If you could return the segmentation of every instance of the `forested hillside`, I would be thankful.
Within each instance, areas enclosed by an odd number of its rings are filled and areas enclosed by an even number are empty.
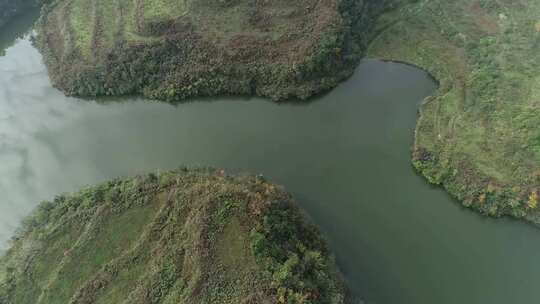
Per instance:
[[[39,34],[38,45],[44,55],[53,83],[68,95],[87,96],[142,94],[151,98],[173,101],[195,96],[232,95],[257,95],[279,100],[290,98],[304,99],[333,87],[352,74],[368,42],[368,33],[374,18],[387,1],[355,0],[248,1],[188,0],[177,1],[161,0],[149,1],[57,0],[46,6],[38,27]]]

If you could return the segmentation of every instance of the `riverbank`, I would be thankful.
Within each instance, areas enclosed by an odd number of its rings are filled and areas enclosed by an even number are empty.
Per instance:
[[[399,303],[480,304],[534,303],[540,296],[536,283],[540,267],[531,253],[540,251],[540,235],[537,228],[511,219],[488,219],[459,206],[437,187],[431,187],[410,168],[410,150],[419,102],[436,91],[436,86],[423,71],[408,66],[365,60],[352,77],[334,90],[310,103],[275,103],[259,98],[215,98],[178,105],[173,105],[132,97],[119,102],[98,102],[65,97],[51,86],[39,53],[27,38],[14,43],[0,59],[0,106],[3,114],[0,118],[3,142],[0,171],[0,248],[5,248],[22,216],[29,214],[40,201],[52,199],[56,194],[76,191],[85,185],[93,185],[116,177],[176,167],[180,164],[208,164],[234,172],[245,170],[259,172],[287,188],[325,234],[354,293],[370,303],[391,304]]]
[[[42,203],[24,223],[7,254],[0,259],[0,302],[21,304],[54,303],[175,303],[182,302],[201,303],[349,303],[347,293],[325,242],[315,227],[306,221],[287,193],[258,176],[230,176],[221,171],[210,169],[180,169],[176,171],[142,176],[131,179],[118,179],[68,195],[57,196],[54,201]]]
[[[332,88],[352,74],[366,46],[369,31],[377,12],[384,8],[386,1],[369,1],[305,0],[293,2],[287,1],[211,1],[207,0],[171,1],[82,1],[67,1],[57,0],[46,5],[38,27],[38,46],[43,54],[53,83],[67,95],[84,96],[111,96],[141,94],[149,98],[175,101],[197,96],[236,95],[257,95],[279,100],[294,98],[304,99]]]
[[[441,185],[466,206],[491,216],[509,215],[540,223],[540,214],[538,206],[540,183],[540,131],[537,127],[540,123],[540,73],[540,55],[538,48],[540,41],[539,15],[540,5],[532,2],[472,1],[432,1],[402,2],[399,9],[388,12],[379,19],[378,26],[380,33],[371,45],[368,52],[370,57],[406,62],[426,70],[439,80],[440,86],[438,92],[421,107],[415,134],[413,161],[415,168],[432,183]]]

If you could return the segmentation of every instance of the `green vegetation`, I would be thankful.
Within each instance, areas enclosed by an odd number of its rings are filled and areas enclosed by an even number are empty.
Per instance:
[[[379,34],[370,47],[369,53],[372,57],[407,62],[426,69],[441,83],[436,95],[428,99],[421,108],[414,147],[414,166],[433,183],[442,185],[465,205],[492,216],[511,215],[540,223],[540,213],[538,209],[540,182],[540,1],[471,0],[419,0],[400,2],[398,8],[383,15],[379,20],[377,29]]]
[[[307,222],[288,194],[258,176],[227,176],[224,172],[207,169],[180,169],[176,171],[137,177],[132,179],[118,179],[69,195],[58,196],[51,202],[44,202],[24,223],[7,254],[0,259],[0,304],[129,303],[348,303],[349,299],[324,241],[316,228]]]
[[[258,1],[186,0],[179,1],[165,0],[150,1],[106,0],[51,0],[44,8],[38,27],[39,34],[37,44],[44,56],[53,83],[68,95],[89,96],[140,94],[152,98],[171,101],[197,96],[230,95],[256,95],[270,97],[275,100],[298,98],[304,99],[335,86],[342,80],[351,75],[367,43],[366,34],[376,12],[383,8],[383,1],[345,0]]]

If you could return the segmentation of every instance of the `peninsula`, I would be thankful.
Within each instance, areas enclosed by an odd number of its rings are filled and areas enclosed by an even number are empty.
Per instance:
[[[369,50],[370,57],[393,61],[407,62],[429,71],[439,82],[440,86],[437,93],[422,105],[416,129],[413,158],[414,166],[433,183],[442,185],[466,206],[491,216],[510,215],[540,224],[539,192],[540,186],[540,1],[455,0],[399,1],[398,9],[388,11],[377,20],[377,35]]]
[[[42,203],[26,221],[6,254],[0,258],[0,303],[12,304],[89,303],[242,303],[246,304],[265,303],[349,303],[350,299],[326,244],[317,229],[309,223],[287,193],[259,176],[231,176],[213,169],[182,169],[176,171],[114,180]]]
[[[76,0],[72,1],[54,0],[46,4],[37,27],[38,33],[37,45],[44,56],[53,84],[68,95],[83,96],[114,96],[132,94],[141,94],[149,98],[171,101],[176,101],[195,96],[238,95],[257,95],[279,100],[294,98],[304,99],[332,88],[352,74],[367,45],[367,33],[375,12],[383,8],[385,1],[351,0],[250,1],[246,0],[142,0],[96,1]]]

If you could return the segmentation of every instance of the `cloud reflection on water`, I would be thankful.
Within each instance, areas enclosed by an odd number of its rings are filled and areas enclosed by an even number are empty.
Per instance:
[[[47,195],[51,195],[47,189],[47,184],[42,182],[47,180],[46,172],[62,170],[62,158],[61,149],[41,138],[43,134],[62,127],[77,119],[84,108],[99,106],[92,102],[74,102],[50,86],[49,80],[39,52],[31,46],[31,40],[27,37],[18,41],[6,51],[6,55],[0,58],[0,191],[2,195],[0,207],[0,248],[4,247],[11,234],[22,218],[29,213],[38,201],[45,199]]]

